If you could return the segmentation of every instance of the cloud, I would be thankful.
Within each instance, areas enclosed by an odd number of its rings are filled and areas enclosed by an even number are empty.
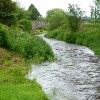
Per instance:
[[[60,8],[64,10],[67,10],[68,6],[69,3],[73,4],[77,4],[80,5],[81,8],[85,11],[88,16],[90,15],[90,4],[93,4],[93,0],[87,0],[89,1],[85,0],[27,0],[29,1],[25,0],[16,0],[20,2],[21,6],[25,8],[25,9],[29,9],[28,8],[30,4],[34,4],[39,11],[43,16],[45,16],[47,11],[54,8]]]

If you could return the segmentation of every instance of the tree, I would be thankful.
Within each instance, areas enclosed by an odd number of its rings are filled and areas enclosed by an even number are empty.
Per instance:
[[[94,23],[100,23],[100,0],[95,0],[94,2],[94,6],[91,6],[91,18]]]
[[[32,3],[29,7],[28,11],[30,12],[30,19],[32,20],[36,20],[41,16],[39,12],[36,7],[35,7]]]
[[[69,5],[68,9],[69,21],[69,25],[72,32],[76,32],[79,31],[81,23],[81,20],[84,14],[84,10],[83,12],[80,7],[78,5],[70,4]]]
[[[61,9],[56,8],[48,11],[47,10],[47,15],[46,16],[48,23],[48,28],[49,30],[53,30],[57,28],[59,28],[67,26],[68,25],[65,25],[67,21],[68,18],[65,12]]]
[[[29,19],[29,12],[27,11],[23,8],[21,8],[18,6],[16,11],[15,14],[18,20],[19,21],[25,19]]]
[[[16,11],[16,3],[14,2],[11,1],[13,0],[0,0],[0,22],[4,24],[9,25],[15,24],[17,20],[14,12]]]

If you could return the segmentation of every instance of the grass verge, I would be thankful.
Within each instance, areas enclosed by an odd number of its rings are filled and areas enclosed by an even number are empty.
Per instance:
[[[28,71],[31,67],[27,65],[27,64],[18,54],[13,52],[9,52],[9,51],[3,48],[0,48],[0,100],[48,100],[47,96],[46,96],[42,90],[41,86],[34,80],[30,80],[25,78],[25,76],[28,72]]]

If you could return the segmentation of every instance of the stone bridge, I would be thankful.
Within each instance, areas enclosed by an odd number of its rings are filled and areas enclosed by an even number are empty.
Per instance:
[[[32,23],[32,30],[34,31],[41,27],[46,26],[47,25],[47,21],[41,20],[33,20]]]

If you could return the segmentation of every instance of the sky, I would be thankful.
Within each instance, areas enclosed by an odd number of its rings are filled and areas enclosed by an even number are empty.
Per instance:
[[[79,8],[83,8],[81,9],[86,12],[85,15],[90,16],[90,5],[93,5],[93,0],[12,0],[15,1],[19,2],[20,6],[26,9],[27,10],[30,4],[34,4],[35,6],[43,17],[47,16],[46,15],[46,12],[51,9],[55,8],[59,8],[65,10],[63,11],[67,11],[69,2],[71,4],[77,4],[81,7]]]

